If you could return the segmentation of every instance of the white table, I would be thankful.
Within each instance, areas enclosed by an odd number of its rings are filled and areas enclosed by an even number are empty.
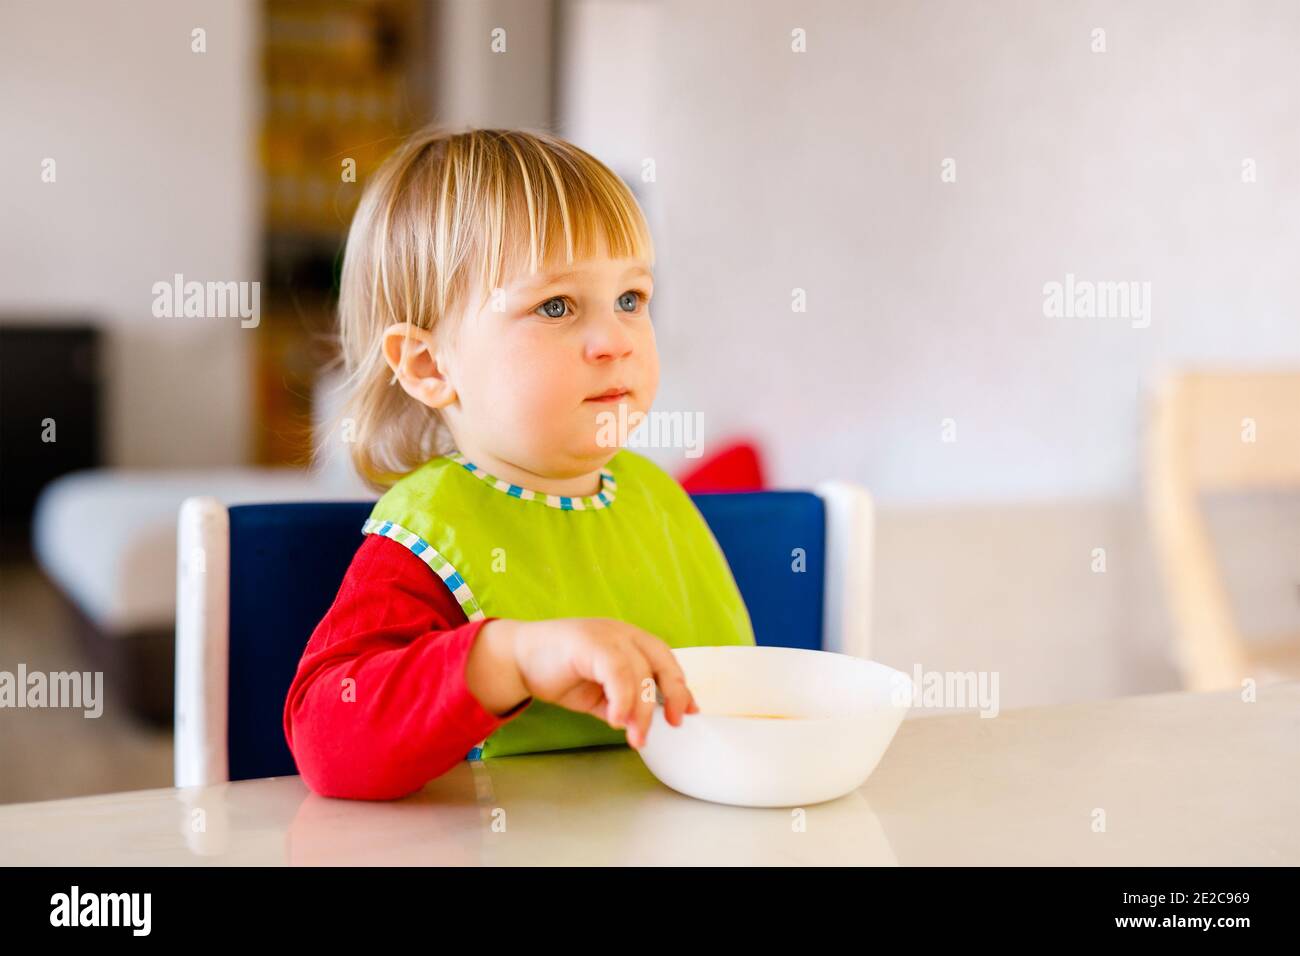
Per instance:
[[[997,717],[916,715],[906,720],[874,775],[863,788],[841,799],[801,810],[732,808],[682,797],[655,781],[632,750],[617,748],[504,758],[459,766],[412,797],[386,804],[319,798],[294,776],[185,789],[161,789],[0,807],[0,864],[133,865],[302,864],[1124,864],[1300,864],[1300,682],[1260,687],[1258,701],[1245,704],[1238,694],[1171,694],[1006,712]]]

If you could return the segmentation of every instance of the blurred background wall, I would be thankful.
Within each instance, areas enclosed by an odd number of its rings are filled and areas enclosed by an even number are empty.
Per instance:
[[[1290,3],[1084,3],[711,3],[581,0],[568,5],[572,44],[562,63],[561,127],[606,159],[638,173],[643,158],[654,158],[665,285],[657,297],[673,372],[664,404],[708,410],[711,432],[747,429],[765,436],[781,484],[807,484],[829,473],[859,476],[886,502],[917,503],[1130,494],[1139,480],[1142,390],[1162,366],[1192,362],[1267,363],[1300,358],[1300,287],[1293,281],[1300,216],[1300,70],[1289,50],[1300,29],[1300,9]],[[1151,327],[1135,328],[1122,319],[1047,319],[1042,286],[1069,273],[1081,279],[1151,282]],[[807,30],[807,54],[791,53],[791,29]],[[807,313],[791,314],[791,289],[807,290]],[[1105,29],[1106,52],[1091,53],[1093,28]],[[1242,162],[1257,164],[1258,182],[1242,183]],[[955,420],[957,441],[940,441],[946,418]],[[940,179],[946,158],[955,160],[956,182]]]
[[[1038,3],[675,3],[670,0],[572,0],[555,5],[564,36],[552,37],[552,4],[446,2],[429,86],[444,92],[430,113],[451,122],[552,125],[632,176],[653,158],[657,181],[640,191],[656,216],[666,282],[659,310],[672,362],[664,403],[705,410],[713,436],[736,428],[763,433],[779,482],[796,485],[833,472],[863,477],[884,501],[927,502],[1128,493],[1137,482],[1141,388],[1164,363],[1191,361],[1271,362],[1300,354],[1291,244],[1300,228],[1296,67],[1289,50],[1300,16],[1293,3],[1052,6]],[[7,5],[1,53],[6,228],[0,235],[0,306],[9,312],[93,312],[115,327],[111,459],[126,464],[242,461],[247,454],[246,336],[216,334],[201,324],[147,322],[151,283],[162,275],[239,276],[257,273],[262,182],[257,166],[259,4],[142,1],[121,7],[53,0]],[[1151,327],[1135,330],[1122,320],[1044,319],[1042,285],[1072,272],[1081,279],[1149,281],[1154,289]],[[479,38],[497,20],[512,29],[508,55],[493,55]],[[59,160],[57,189],[27,184],[45,156]],[[773,376],[758,395],[735,383],[754,368]],[[196,417],[162,412],[149,389],[155,387]],[[202,22],[208,50],[191,54],[187,33]],[[790,314],[791,289],[808,290],[808,312]],[[790,52],[790,29],[808,31],[808,53]],[[1106,29],[1106,53],[1090,52],[1094,26]],[[1258,182],[1241,183],[1243,160],[1256,161]],[[956,422],[957,442],[939,441],[943,419]],[[944,159],[955,159],[957,182],[940,181]],[[197,421],[210,441],[185,441]],[[551,48],[557,92],[551,121]]]
[[[105,329],[103,382],[105,459],[125,466],[208,465],[246,461],[252,453],[252,339],[204,319],[159,321],[152,316],[153,284],[178,272],[197,281],[256,278],[259,251],[257,155],[259,5],[251,1],[142,0],[126,4],[15,0],[0,11],[0,120],[6,146],[0,150],[0,313],[47,323],[89,318]],[[190,29],[200,26],[207,31],[206,53],[191,53]],[[55,182],[42,182],[42,163],[53,158]]]

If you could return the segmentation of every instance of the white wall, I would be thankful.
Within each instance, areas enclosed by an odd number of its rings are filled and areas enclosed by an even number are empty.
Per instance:
[[[62,0],[11,0],[0,8],[0,316],[51,320],[87,318],[107,326],[106,454],[112,463],[136,466],[240,462],[249,454],[250,359],[254,329],[241,329],[238,319],[155,319],[151,312],[153,283],[181,272],[187,280],[256,281],[256,4],[251,0],[206,3],[189,0],[136,0],[126,3]],[[191,29],[206,29],[206,53],[191,53]],[[41,182],[42,162],[55,159],[56,182]]]
[[[431,19],[433,60],[431,72],[434,120],[450,126],[509,127],[543,127],[549,125],[552,103],[553,0],[435,0]]]
[[[1294,281],[1300,232],[1300,6],[1286,0],[1235,5],[1158,0],[1144,3],[936,2],[819,3],[578,0],[568,3],[572,42],[564,59],[562,130],[623,171],[655,158],[661,282],[654,306],[666,368],[659,408],[702,410],[709,436],[753,432],[770,448],[779,484],[804,485],[830,474],[861,480],[887,503],[1121,494],[1137,487],[1141,388],[1167,363],[1300,361],[1300,285]],[[1121,319],[1047,319],[1042,286],[1069,273],[1083,279],[1152,282],[1152,323],[1142,330]],[[791,289],[807,290],[808,312],[791,313]],[[792,54],[790,31],[807,30],[807,53]],[[955,158],[958,182],[940,182],[940,163]],[[1245,157],[1257,161],[1258,183],[1240,181]],[[1095,26],[1105,29],[1107,52],[1090,52]],[[944,418],[956,420],[956,443],[940,441]]]

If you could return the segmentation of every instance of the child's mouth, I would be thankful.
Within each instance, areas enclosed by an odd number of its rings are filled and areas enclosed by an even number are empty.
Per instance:
[[[626,389],[612,389],[597,395],[588,397],[585,401],[606,403],[615,402],[627,397],[631,393]]]

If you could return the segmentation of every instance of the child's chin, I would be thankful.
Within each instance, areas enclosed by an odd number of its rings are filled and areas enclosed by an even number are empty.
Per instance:
[[[589,460],[602,459],[608,459],[618,452],[626,443],[622,442],[615,444],[602,444],[593,442],[583,450],[583,456]]]
[[[591,462],[598,462],[602,463],[612,457],[627,443],[618,436],[613,436],[606,441],[587,435],[581,440],[570,445],[575,458]]]

